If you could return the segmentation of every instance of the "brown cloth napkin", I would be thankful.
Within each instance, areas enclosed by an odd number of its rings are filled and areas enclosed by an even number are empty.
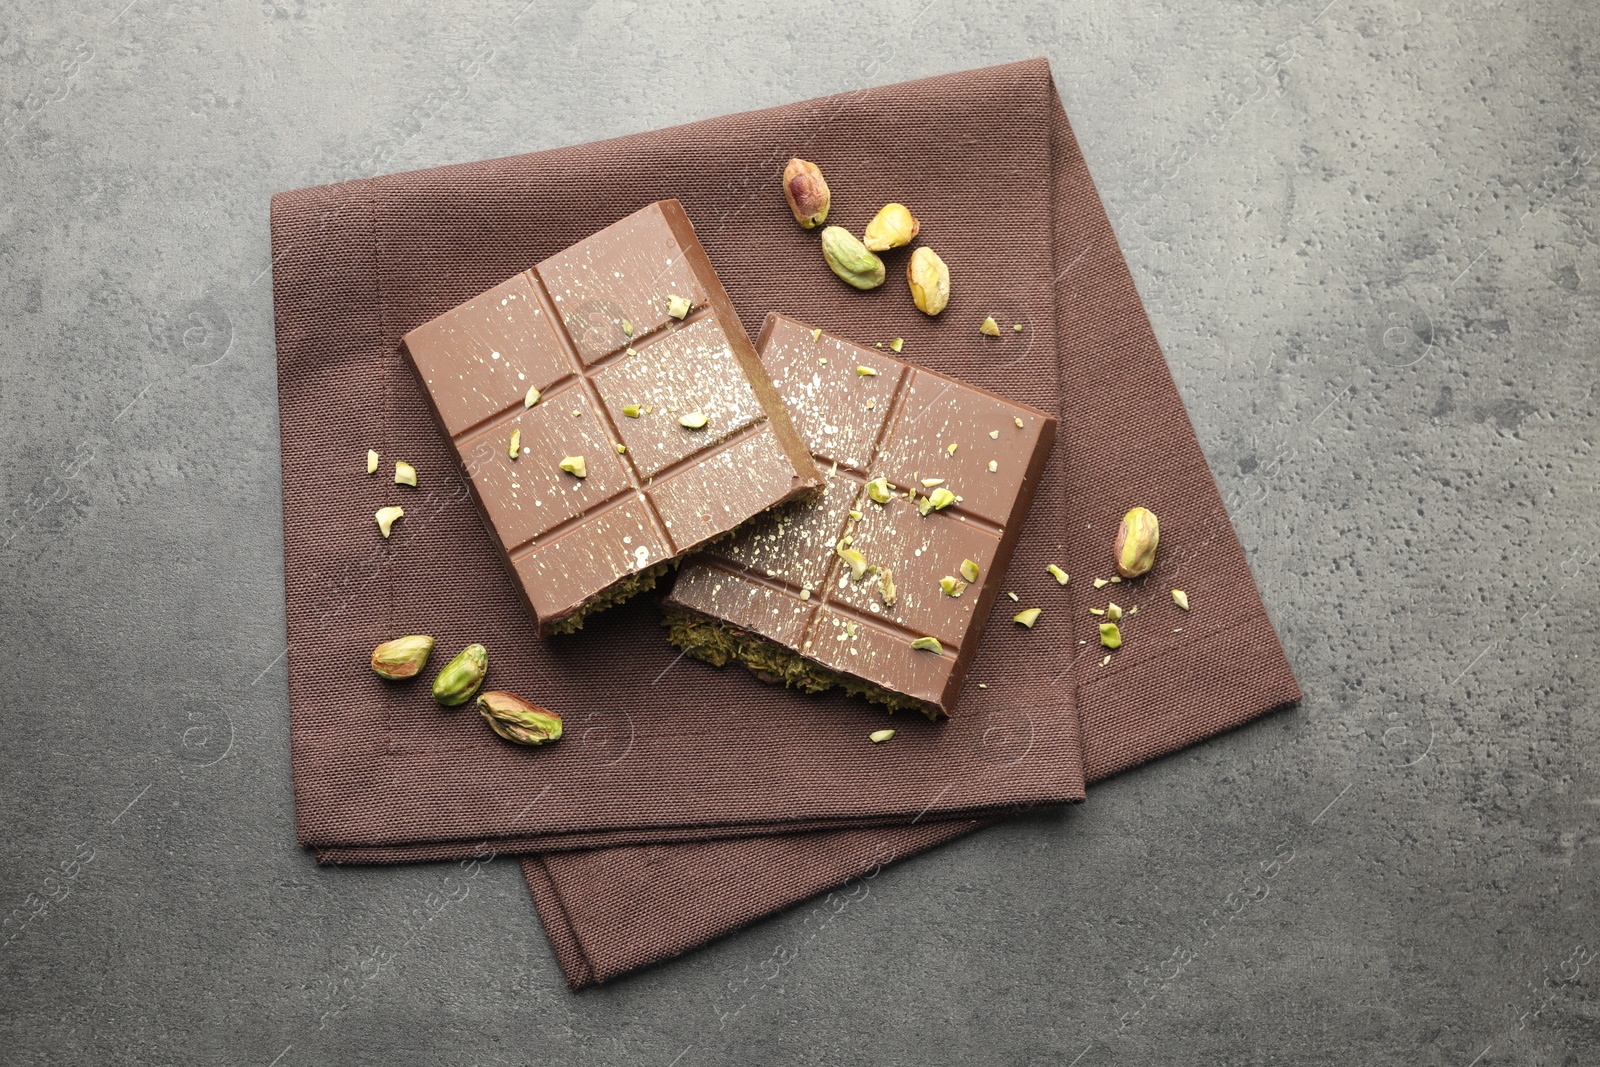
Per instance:
[[[1042,60],[859,92],[576,148],[281,194],[273,199],[274,290],[279,352],[292,741],[299,839],[331,862],[380,862],[533,852],[523,867],[569,983],[579,987],[666,957],[877,866],[967,832],[1001,811],[1081,799],[1082,784],[1224,730],[1299,696]],[[534,636],[397,347],[403,332],[644,204],[667,196],[681,199],[748,330],[775,309],[865,342],[904,336],[905,357],[1060,415],[1061,433],[1006,583],[1045,614],[1033,631],[1010,625],[1006,599],[994,611],[957,717],[939,726],[900,715],[893,743],[866,744],[883,713],[847,697],[806,698],[686,659],[664,644],[648,599],[598,616],[582,634],[545,643]],[[883,201],[908,202],[953,273],[953,301],[938,321],[914,312],[899,276],[904,254],[890,253],[891,283],[866,295],[841,286],[786,213],[777,176],[791,154],[817,161],[834,187],[833,221],[859,231]],[[422,684],[385,686],[364,665],[373,643],[409,631],[434,633],[445,657],[474,639],[491,648],[491,681],[561,712],[568,737],[549,749],[517,750],[495,739],[470,712],[439,710]],[[1108,598],[1090,579],[1111,574],[1109,544],[1122,511],[1138,502],[1163,516],[1162,556],[1152,576],[1109,589],[1142,608],[1121,652],[1104,668],[1089,605]],[[371,513],[390,502],[407,508],[390,541],[378,539]],[[1025,328],[993,340],[975,331],[985,314]],[[393,459],[418,466],[417,489],[390,485]],[[1195,610],[1184,615],[1167,597],[1172,584],[1188,589]],[[1043,572],[1058,561],[1075,576],[1064,590]],[[362,474],[367,447],[384,454],[379,475]]]

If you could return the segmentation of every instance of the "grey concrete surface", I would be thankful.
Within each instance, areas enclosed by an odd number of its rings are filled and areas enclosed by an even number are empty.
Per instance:
[[[935,1064],[1397,1064],[1448,1067],[1600,1063],[1600,772],[1596,348],[1600,285],[1600,10],[1585,0],[1030,2],[598,3],[89,0],[0,6],[0,784],[0,1059],[10,1064]],[[680,960],[580,996],[566,992],[514,864],[494,863],[437,916],[420,917],[449,868],[321,870],[292,843],[267,200],[273,190],[559,145],[1045,52],[1304,690],[1304,706],[1104,784],[1071,814],[1032,817],[885,870],[823,936],[808,941],[803,911],[782,915]]]

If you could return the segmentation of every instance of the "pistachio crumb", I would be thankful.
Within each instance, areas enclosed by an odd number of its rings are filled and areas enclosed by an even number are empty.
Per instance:
[[[1106,579],[1101,578],[1097,578],[1093,580],[1094,589],[1100,589],[1109,584]]]
[[[625,444],[618,442],[614,446],[617,454],[625,454],[627,450]]]
[[[379,508],[375,515],[375,519],[382,535],[385,539],[389,537],[394,523],[404,515],[403,508],[396,506]]]
[[[669,315],[681,321],[688,313],[691,307],[691,302],[684,297],[674,294],[669,294],[667,298]]]
[[[1013,325],[1013,331],[1017,333],[1023,332],[1024,328],[1022,324],[1018,323]]]
[[[891,350],[897,354],[902,352],[904,345],[904,340],[900,337],[895,337],[890,343]]]
[[[856,370],[858,376],[878,376],[879,372],[875,369],[864,365],[857,365]]]
[[[630,356],[634,356],[638,355],[637,351],[630,346],[625,349],[625,354]]]
[[[809,601],[812,592],[808,589],[802,589],[800,596],[801,601]]]
[[[860,512],[852,509],[848,514],[850,519],[853,521],[858,522],[862,521],[864,515]]]
[[[1008,590],[1006,594],[1013,602],[1017,602],[1019,599],[1018,595],[1014,592]]]
[[[849,565],[853,581],[860,581],[867,573],[869,566],[865,558],[859,550],[845,545],[841,542],[836,548],[836,554]]]
[[[945,479],[941,478],[925,478],[920,480],[922,485],[929,488],[944,484]]]
[[[636,403],[631,403],[623,406],[622,412],[626,417],[633,418],[638,418],[640,414],[640,406]]]
[[[943,594],[955,598],[959,598],[967,587],[968,583],[952,576],[944,576],[939,581],[940,588]]]
[[[531,408],[539,401],[541,394],[540,390],[535,386],[530,386],[525,395],[524,400],[524,404],[525,408]]]
[[[811,336],[814,341],[819,340],[822,333],[821,328],[815,328],[811,330]]]
[[[892,727],[875,731],[869,734],[869,738],[872,743],[877,744],[889,741],[894,736],[896,731]]]
[[[924,636],[914,639],[911,643],[911,647],[916,650],[920,650],[931,651],[937,653],[943,653],[942,645],[937,638],[930,636]]]
[[[1099,616],[1104,616],[1106,613],[1105,609],[1095,608],[1088,609],[1091,614]]]
[[[1101,662],[1101,666],[1103,667],[1109,664],[1111,658],[1110,654],[1105,655]]]
[[[625,335],[631,337],[634,331],[633,323],[626,319],[621,319],[621,327]]]
[[[875,401],[869,398],[865,405],[866,409],[871,410],[875,408]]]
[[[998,468],[997,460],[990,460],[987,464],[987,470],[992,473],[996,472]]]
[[[404,461],[396,461],[394,468],[394,483],[398,485],[402,484],[417,487],[417,471],[414,466]]]
[[[367,454],[367,472],[369,475],[375,473],[378,467],[380,456],[378,452],[374,450],[369,450]]]
[[[571,411],[571,415],[576,418],[581,417],[582,413],[581,408],[575,408]]]
[[[999,430],[991,430],[989,434],[990,439],[999,439]]]
[[[947,445],[946,449],[947,455],[954,455],[959,447],[959,443],[953,442]]]
[[[891,498],[892,494],[887,482],[886,478],[880,476],[866,483],[865,488],[868,498],[881,505],[886,504]]]
[[[826,357],[818,357],[818,362],[823,365],[827,365],[828,361]]]
[[[708,417],[701,411],[697,409],[695,411],[679,417],[678,423],[688,429],[701,429],[707,425]]]
[[[520,428],[513,429],[508,448],[508,454],[513,461],[520,455]]]
[[[1060,584],[1064,586],[1068,584],[1070,577],[1064,570],[1054,563],[1047,565],[1046,571]]]
[[[581,455],[564,457],[558,464],[558,468],[581,479],[586,478],[587,472],[585,458]]]
[[[1127,609],[1126,614],[1130,616],[1136,614],[1138,610],[1138,605],[1132,605]]]
[[[983,335],[997,337],[1001,334],[998,324],[994,318],[991,316],[984,319],[979,328],[979,332]]]
[[[1028,628],[1032,628],[1042,613],[1042,609],[1038,608],[1030,608],[1022,611],[1013,616],[1013,621]]]
[[[962,576],[969,582],[977,582],[980,571],[977,563],[970,559],[963,559],[959,569]]]
[[[1121,583],[1124,579],[1119,575],[1113,575],[1109,580],[1109,582],[1114,583]]]
[[[880,597],[886,607],[893,607],[896,599],[896,589],[892,576],[892,569],[883,567],[879,575]]]
[[[1109,602],[1106,612],[1107,618],[1113,622],[1119,622],[1123,616],[1123,609],[1114,602]]]
[[[880,341],[875,343],[875,348],[881,349],[884,347],[882,342]]]
[[[1186,611],[1190,609],[1189,600],[1186,592],[1178,589],[1172,589],[1171,593],[1173,601],[1182,609]]]
[[[1025,424],[1021,417],[1014,417],[1014,423],[1017,428],[1024,428]]]
[[[983,683],[978,683],[978,688],[982,689],[986,689],[989,687]]]

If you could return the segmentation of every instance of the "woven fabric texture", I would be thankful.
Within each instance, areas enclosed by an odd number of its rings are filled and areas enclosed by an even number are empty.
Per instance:
[[[887,862],[970,831],[999,812],[1081,799],[1084,783],[1232,727],[1299,695],[1042,60],[858,92],[586,146],[280,194],[272,200],[272,229],[282,435],[291,722],[298,838],[332,862],[387,862],[529,852],[523,868],[570,985],[583,986],[664,958]],[[405,331],[647,203],[680,198],[749,331],[774,309],[867,343],[904,336],[905,358],[1060,415],[1061,432],[1005,584],[1044,615],[1032,631],[1010,624],[1010,599],[996,606],[956,717],[939,725],[900,715],[893,743],[872,747],[864,735],[886,722],[879,708],[841,697],[808,698],[678,656],[663,640],[650,597],[596,617],[581,634],[546,642],[535,637],[397,345]],[[778,175],[791,154],[818,162],[834,189],[833,221],[859,232],[883,201],[908,202],[954,275],[950,308],[936,321],[916,313],[900,278],[905,254],[889,253],[890,283],[865,295],[839,284],[783,206]],[[513,690],[564,715],[568,737],[548,749],[520,750],[495,739],[471,711],[441,711],[423,683],[384,685],[365,666],[374,643],[413,631],[435,634],[442,657],[475,640],[491,648],[490,685]],[[1103,667],[1089,606],[1106,598],[1089,580],[1111,572],[1109,544],[1121,513],[1137,502],[1162,515],[1162,558],[1151,577],[1112,589],[1142,609],[1115,661]],[[388,541],[378,538],[372,512],[395,502],[407,510]],[[419,468],[417,489],[389,484],[395,458]],[[1170,584],[1187,587],[1196,608],[1185,616],[1166,597]],[[1009,327],[998,340],[975,330],[986,314]],[[1075,576],[1065,590],[1043,571],[1053,561]],[[379,475],[364,475],[368,447],[384,456]]]

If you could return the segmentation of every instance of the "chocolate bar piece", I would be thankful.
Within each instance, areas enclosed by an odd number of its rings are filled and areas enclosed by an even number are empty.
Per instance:
[[[814,492],[822,482],[677,200],[654,203],[405,335],[404,346],[424,385],[439,425],[458,450],[475,499],[544,635],[573,631],[591,614],[652,587],[676,560],[775,505]]]
[[[670,640],[688,653],[719,665],[740,660],[765,679],[813,692],[838,686],[894,709],[915,708],[936,719],[953,711],[1055,437],[1054,417],[864,347],[824,334],[782,315],[768,316],[757,345],[762,360],[827,482],[823,495],[811,502],[773,513],[686,562],[664,603]]]

